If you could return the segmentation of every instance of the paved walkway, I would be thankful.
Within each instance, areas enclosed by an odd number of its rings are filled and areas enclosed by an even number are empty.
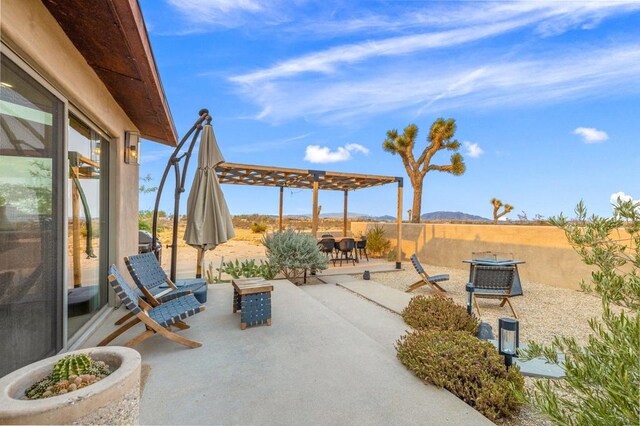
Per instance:
[[[299,288],[286,281],[276,281],[273,296],[273,325],[240,330],[238,314],[231,313],[232,290],[230,285],[210,286],[206,311],[189,319],[190,329],[179,333],[205,343],[200,349],[186,349],[157,335],[137,346],[143,361],[152,368],[141,401],[141,424],[160,424],[365,425],[428,424],[479,425],[492,423],[451,394],[421,382],[397,360],[391,346],[404,327],[396,316],[336,286],[319,285]],[[117,309],[86,344],[91,346],[113,330],[112,322],[123,314]],[[143,329],[137,326],[112,343],[121,344]]]
[[[415,294],[407,293],[389,287],[372,280],[366,280],[358,279],[348,275],[337,275],[328,277],[320,277],[323,282],[330,284],[335,284],[355,293],[395,313],[400,315]]]
[[[379,283],[372,280],[363,280],[355,278],[349,275],[336,275],[338,276],[323,277],[322,280],[326,283],[333,284],[346,290],[350,291],[367,300],[387,309],[395,314],[400,315],[415,294],[402,292]],[[548,363],[541,358],[524,361],[516,358],[514,361],[519,367],[523,375],[533,377],[539,377],[556,379],[564,377],[564,369],[559,365]],[[562,365],[564,362],[564,355],[560,354],[560,359]],[[522,349],[526,349],[527,345],[523,343],[521,345]],[[490,341],[497,347],[497,340]],[[494,335],[497,334],[497,330],[493,329]]]
[[[342,267],[339,262],[334,263],[330,261],[329,268],[317,274],[319,278],[336,275],[344,275],[357,274],[362,275],[365,270],[369,270],[371,272],[388,272],[399,271],[395,266],[395,262],[389,262],[383,259],[371,259],[370,261],[362,260],[354,265],[353,263],[344,261]]]

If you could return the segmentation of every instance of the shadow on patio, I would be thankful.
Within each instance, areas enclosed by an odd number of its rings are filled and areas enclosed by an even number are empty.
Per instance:
[[[232,314],[232,287],[227,284],[210,286],[206,311],[189,319],[190,329],[178,332],[204,344],[200,349],[188,349],[155,335],[136,347],[151,370],[142,395],[140,421],[144,424],[468,424],[491,424],[488,420],[448,392],[422,383],[396,359],[393,344],[406,328],[402,318],[334,285],[317,285],[298,287],[284,280],[274,281],[272,326],[251,327],[242,331],[239,324],[239,314]],[[114,329],[113,322],[122,315],[122,308],[112,313],[85,345],[92,346]],[[113,344],[123,344],[141,331],[141,324],[115,340]]]

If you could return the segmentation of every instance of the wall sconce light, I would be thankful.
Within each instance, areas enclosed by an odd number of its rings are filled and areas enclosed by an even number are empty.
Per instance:
[[[509,318],[499,318],[498,343],[498,352],[505,357],[505,364],[508,368],[512,365],[513,357],[517,357],[517,352],[519,345],[519,321]]]
[[[138,132],[126,131],[125,134],[125,145],[124,160],[126,164],[140,164],[140,137]]]

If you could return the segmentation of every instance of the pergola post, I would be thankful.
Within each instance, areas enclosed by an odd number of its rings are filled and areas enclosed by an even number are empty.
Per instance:
[[[280,188],[279,195],[279,231],[282,232],[283,230],[283,199],[284,187],[280,185],[279,190]]]
[[[347,231],[348,211],[348,190],[344,190],[344,198],[343,227],[343,237],[347,237]]]
[[[396,263],[396,269],[401,269],[402,251],[402,214],[403,210],[402,206],[403,192],[403,180],[400,176],[398,179],[397,177],[398,187],[398,194],[397,217],[397,230]]]
[[[318,198],[319,182],[318,175],[314,173],[313,178],[313,195],[312,218],[312,234],[315,239],[317,237],[318,223]]]

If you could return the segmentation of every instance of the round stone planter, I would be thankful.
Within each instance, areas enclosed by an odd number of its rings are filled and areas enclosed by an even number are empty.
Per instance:
[[[0,424],[137,424],[139,412],[141,360],[139,352],[129,348],[113,346],[114,347],[98,347],[70,352],[54,356],[26,366],[0,379]],[[88,354],[93,360],[105,362],[112,371],[110,375],[94,384],[69,393],[44,399],[32,400],[25,399],[24,393],[30,386],[50,373],[55,363],[66,355],[80,353]]]

